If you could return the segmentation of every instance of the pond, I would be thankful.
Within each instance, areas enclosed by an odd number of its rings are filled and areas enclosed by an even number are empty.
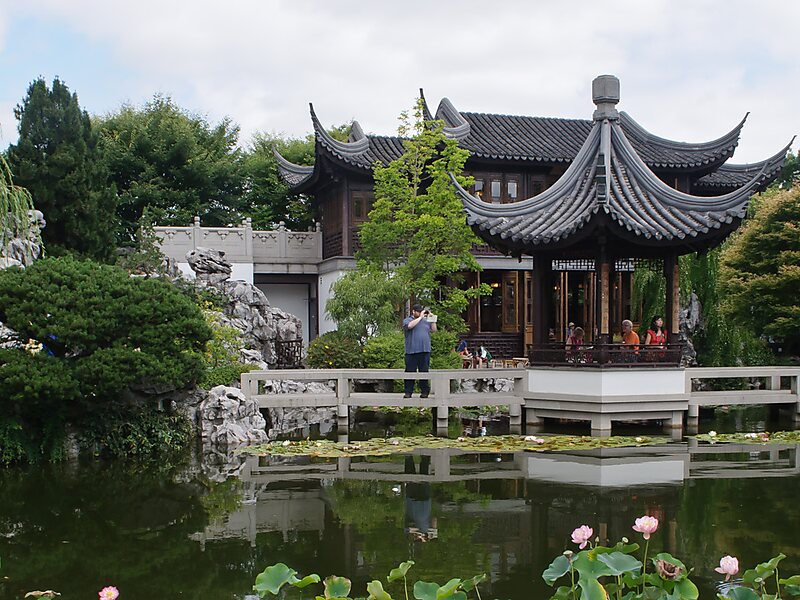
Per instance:
[[[651,551],[668,551],[696,569],[693,575],[703,598],[714,598],[714,585],[721,577],[712,571],[723,554],[737,555],[744,568],[783,552],[788,555],[780,574],[800,573],[800,466],[796,446],[755,446],[751,448],[712,446],[681,440],[655,447],[609,449],[563,453],[470,454],[444,450],[416,451],[412,455],[375,458],[326,459],[226,456],[202,462],[189,458],[174,465],[136,467],[96,462],[10,469],[0,472],[0,598],[17,600],[30,590],[57,589],[65,599],[95,598],[103,585],[117,585],[123,600],[185,597],[227,600],[251,597],[254,577],[268,565],[284,561],[302,574],[341,574],[354,579],[353,595],[362,595],[367,581],[384,576],[403,560],[416,560],[410,577],[443,583],[452,577],[468,578],[485,571],[491,580],[482,585],[482,598],[549,598],[550,589],[541,580],[542,570],[568,546],[571,530],[586,523],[603,539],[639,538],[631,529],[635,518],[647,513],[658,517],[662,525],[651,541]],[[776,429],[751,409],[722,414],[701,426],[722,431]],[[402,597],[401,588],[389,588],[395,597]]]

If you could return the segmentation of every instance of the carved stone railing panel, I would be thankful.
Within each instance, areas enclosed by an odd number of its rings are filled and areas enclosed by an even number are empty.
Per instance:
[[[248,218],[240,227],[221,228],[217,227],[201,227],[197,218],[192,227],[155,227],[155,232],[165,256],[184,262],[186,253],[199,247],[211,248],[225,252],[227,259],[236,262],[296,262],[307,263],[322,260],[322,234],[318,226],[314,231],[304,232],[295,232],[287,230],[282,222],[276,229],[267,231],[253,231]]]

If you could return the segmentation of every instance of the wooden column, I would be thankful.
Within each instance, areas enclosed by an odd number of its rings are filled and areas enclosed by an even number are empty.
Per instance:
[[[533,293],[533,340],[534,344],[541,344],[547,342],[547,333],[545,329],[547,320],[546,315],[547,300],[548,288],[548,277],[550,269],[546,268],[549,260],[539,255],[535,255],[533,261],[532,281]]]
[[[611,341],[610,328],[610,265],[603,252],[598,267],[598,290],[599,304],[598,308],[599,314],[599,334],[601,343],[607,343]]]
[[[679,265],[677,256],[672,255],[665,258],[664,267],[666,282],[666,313],[664,317],[667,322],[667,327],[670,334],[668,341],[670,342],[677,341],[679,333],[679,312],[680,308],[679,299],[679,288],[680,284],[679,271]]]

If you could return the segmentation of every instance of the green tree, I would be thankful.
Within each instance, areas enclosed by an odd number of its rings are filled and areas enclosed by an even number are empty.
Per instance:
[[[93,132],[88,114],[80,108],[77,96],[58,78],[54,79],[51,90],[43,79],[39,78],[30,85],[23,101],[15,109],[19,132],[18,144],[8,147],[8,161],[14,173],[16,183],[28,189],[36,207],[44,213],[48,224],[42,235],[50,255],[60,255],[69,252],[103,260],[110,258],[114,248],[114,196],[108,187],[106,173],[96,160],[97,135]]]
[[[455,331],[464,329],[462,314],[471,299],[489,290],[481,288],[461,289],[465,272],[481,270],[470,249],[478,240],[466,223],[462,205],[450,180],[451,172],[463,187],[471,186],[471,178],[462,175],[469,152],[458,147],[457,141],[444,135],[442,121],[426,121],[423,117],[423,103],[419,100],[412,115],[407,112],[402,113],[399,133],[404,139],[404,154],[386,166],[376,164],[374,168],[375,192],[376,199],[368,220],[360,229],[362,249],[356,256],[363,263],[393,274],[406,291],[418,301],[432,306],[440,314],[442,326]]]
[[[197,214],[205,226],[223,226],[238,223],[243,215],[242,197],[244,186],[240,152],[237,147],[239,129],[226,119],[215,125],[178,107],[169,97],[157,95],[140,109],[132,106],[124,106],[116,113],[101,119],[98,124],[103,161],[117,190],[117,214],[119,219],[121,240],[128,242],[133,238],[139,221],[147,207],[156,222],[162,225],[188,225]]]
[[[794,154],[789,150],[779,178],[772,184],[784,188],[792,187],[791,186],[796,179],[800,178],[800,151],[798,154]]]
[[[9,423],[23,430],[27,439],[37,439],[52,431],[53,446],[67,422],[79,427],[102,411],[107,416],[128,389],[162,392],[187,386],[203,376],[203,351],[210,331],[199,308],[166,279],[131,277],[122,269],[67,257],[41,259],[25,269],[15,268],[0,270],[0,320],[29,340],[26,350],[0,350],[0,426]]]
[[[326,304],[326,312],[337,323],[337,330],[344,335],[363,343],[367,338],[398,329],[399,317],[407,292],[403,285],[394,276],[363,262],[358,270],[348,272],[333,284],[332,289],[333,294]]]
[[[245,215],[252,219],[253,227],[259,229],[267,229],[283,221],[288,229],[299,231],[313,225],[314,217],[309,198],[302,194],[290,194],[289,188],[279,175],[277,161],[274,155],[274,149],[290,162],[301,165],[313,165],[315,157],[315,139],[311,133],[304,138],[290,138],[274,133],[256,133],[244,155],[243,166],[246,182],[244,195]],[[332,128],[327,132],[335,139],[346,142],[350,132],[351,124],[347,123]]]
[[[723,310],[733,321],[749,328],[759,335],[768,336],[783,343],[786,351],[800,352],[800,300],[797,293],[800,288],[800,198],[800,186],[787,190],[772,190],[762,194],[754,205],[754,213],[725,249],[721,262],[721,280],[723,296]]]

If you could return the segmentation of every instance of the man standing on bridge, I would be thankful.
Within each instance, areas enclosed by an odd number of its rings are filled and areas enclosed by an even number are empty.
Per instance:
[[[430,313],[430,309],[425,309],[419,304],[414,304],[412,308],[412,315],[403,320],[405,363],[405,372],[429,372],[431,348],[430,333],[437,331],[436,316]],[[428,398],[430,391],[430,380],[420,380],[420,398]],[[408,379],[404,383],[404,398],[411,398],[414,388],[414,380]]]

